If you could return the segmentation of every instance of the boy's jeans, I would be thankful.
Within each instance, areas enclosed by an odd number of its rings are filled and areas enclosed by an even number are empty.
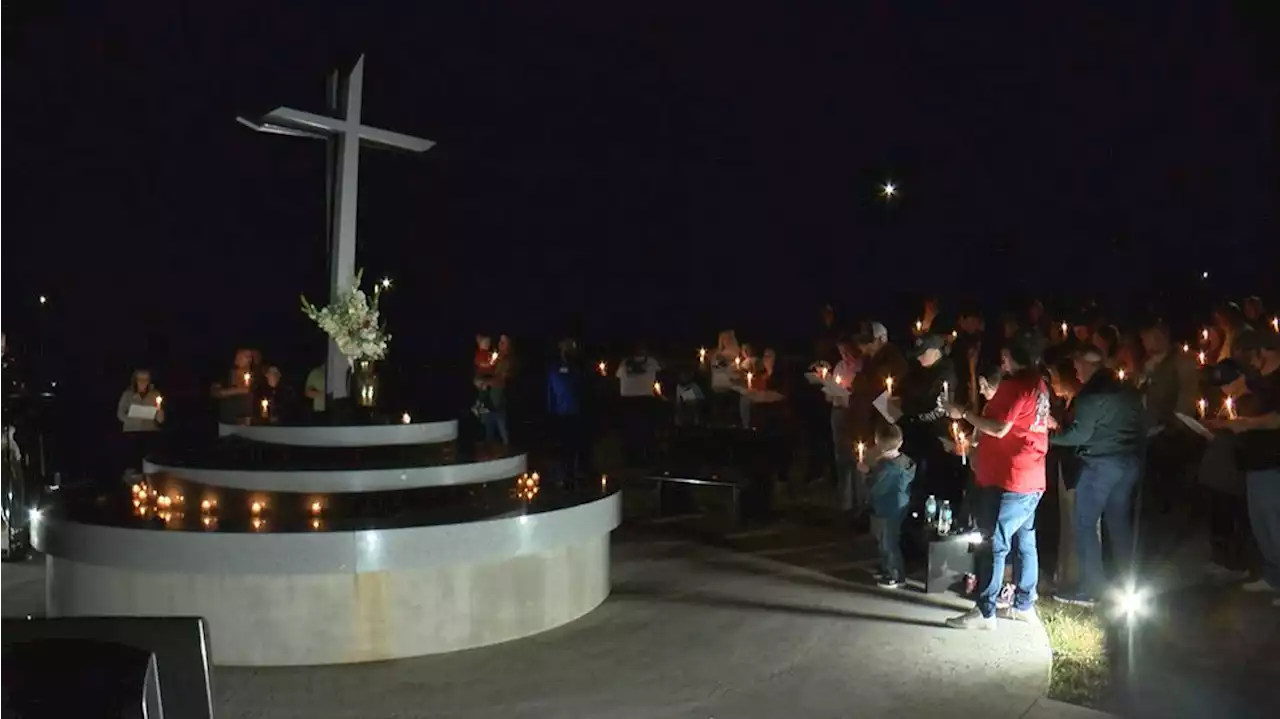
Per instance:
[[[1102,549],[1096,526],[1100,518],[1104,521],[1118,569],[1127,575],[1133,571],[1132,562],[1134,546],[1131,518],[1134,491],[1141,474],[1141,458],[1137,454],[1096,457],[1082,457],[1079,478],[1076,489],[1074,523],[1076,547],[1082,584],[1079,589],[1083,594],[1099,599],[1107,586],[1102,557]]]
[[[904,507],[877,521],[879,550],[881,571],[888,580],[905,581],[904,562],[901,547],[901,528],[907,511]]]
[[[1280,468],[1271,468],[1246,472],[1248,507],[1250,522],[1263,558],[1263,567],[1262,576],[1271,587],[1280,589]]]
[[[1019,610],[1029,610],[1034,607],[1039,574],[1035,524],[1036,510],[1044,492],[1016,493],[993,487],[976,488],[976,519],[984,540],[978,560],[977,587],[978,595],[976,604],[983,617],[995,617],[996,605],[1003,582],[1005,564],[1011,550],[1016,549],[1019,558],[1016,564],[1014,607]]]

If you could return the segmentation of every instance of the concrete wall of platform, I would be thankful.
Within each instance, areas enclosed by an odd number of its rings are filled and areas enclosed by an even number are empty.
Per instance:
[[[146,616],[202,616],[209,622],[213,659],[216,664],[248,666],[321,665],[377,661],[467,649],[529,636],[573,621],[601,604],[609,593],[609,537],[607,533],[577,543],[490,562],[351,573],[273,575],[187,573],[100,566],[51,556],[47,558],[46,595],[49,616],[133,615]]]

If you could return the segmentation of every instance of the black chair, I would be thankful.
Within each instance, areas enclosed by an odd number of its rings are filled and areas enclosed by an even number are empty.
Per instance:
[[[84,643],[119,646],[133,650],[133,655],[114,649],[85,651],[90,667],[112,651],[121,656],[154,655],[155,675],[158,679],[159,700],[170,717],[209,719],[213,718],[209,640],[205,620],[194,617],[83,617],[48,619],[5,619],[0,627],[3,639],[5,700],[19,696],[10,692],[10,680],[21,681],[39,694],[39,677],[14,678],[15,670],[23,666],[23,656],[43,656],[44,649],[31,648],[36,645],[59,646],[60,665],[41,675],[57,679],[63,673],[71,657],[80,653],[79,649],[67,651],[73,644]],[[112,686],[132,687],[138,679],[139,660],[120,660],[121,667],[132,667],[133,674],[112,681]],[[55,716],[129,716],[131,715],[79,711]],[[44,716],[40,714],[17,713],[13,716]],[[104,676],[96,679],[92,681],[105,682]],[[149,712],[148,718],[161,715]],[[11,715],[6,705],[5,716]]]

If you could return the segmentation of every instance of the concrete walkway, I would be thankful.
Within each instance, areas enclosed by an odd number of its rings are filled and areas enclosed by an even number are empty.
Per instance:
[[[1032,707],[1047,688],[1050,656],[1043,631],[1004,621],[995,632],[966,633],[941,626],[964,602],[909,593],[881,591],[794,566],[683,541],[616,541],[612,598],[582,620],[533,638],[456,654],[367,665],[259,670],[220,668],[214,674],[217,716],[276,718],[474,717],[725,718],[932,716],[1045,717]],[[42,569],[38,564],[4,568],[4,615],[40,614]]]

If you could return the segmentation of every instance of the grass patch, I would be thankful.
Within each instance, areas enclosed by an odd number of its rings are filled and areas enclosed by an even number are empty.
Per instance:
[[[1052,669],[1048,696],[1052,699],[1079,705],[1096,706],[1109,683],[1110,677],[1110,665],[1107,649],[1106,627],[1094,609],[1066,604],[1059,602],[1049,601],[1040,603],[1037,607],[1046,629],[1052,651]]]

